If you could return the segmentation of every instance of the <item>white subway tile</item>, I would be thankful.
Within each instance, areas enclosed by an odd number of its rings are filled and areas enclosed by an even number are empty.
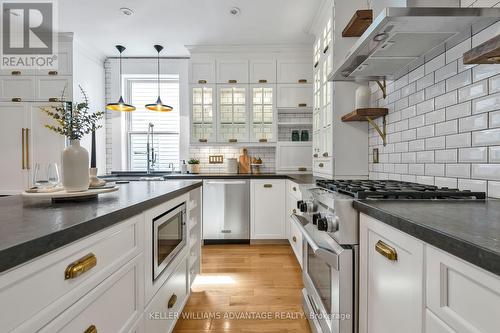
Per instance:
[[[417,91],[424,89],[434,84],[434,73],[431,73],[417,80]]]
[[[500,21],[499,21],[487,28],[472,36],[472,46],[473,48],[483,43],[499,34],[500,34]]]
[[[425,149],[425,142],[422,138],[421,140],[417,140],[411,141],[409,143],[409,151],[420,151]]]
[[[410,83],[415,81],[423,77],[424,77],[425,73],[424,65],[422,65],[409,73],[408,75],[409,81]]]
[[[446,54],[446,62],[448,63],[452,61],[456,61],[457,58],[460,63],[462,60],[463,54],[469,50],[470,50],[471,41],[468,39],[461,43],[446,51],[445,56]]]
[[[476,115],[459,119],[459,131],[461,132],[474,131],[488,128],[488,115],[485,113],[477,115]]]
[[[463,134],[458,134],[450,135],[446,136],[446,148],[453,148],[470,147],[471,145],[471,133],[461,133]]]
[[[457,150],[455,149],[449,149],[447,150],[439,150],[435,151],[435,162],[438,163],[456,163],[457,161]]]
[[[488,196],[494,198],[500,199],[500,182],[489,181],[488,184]]]
[[[399,152],[397,153],[404,152],[408,152],[408,142],[399,142],[401,143],[396,143],[394,147],[394,152]]]
[[[394,103],[394,107],[396,111],[402,110],[408,107],[408,98],[406,97],[399,99]]]
[[[394,84],[394,90],[397,90],[402,88],[407,85],[408,85],[409,81],[408,79],[408,75],[405,75],[395,81]]]
[[[447,91],[455,90],[462,87],[466,86],[472,83],[471,74],[471,70],[466,70],[446,80],[446,87]]]
[[[488,93],[488,81],[486,80],[482,80],[482,81],[466,86],[462,88],[458,89],[458,102],[462,102],[477,98],[484,96]]]
[[[491,95],[480,98],[472,101],[472,113],[475,114],[492,111],[499,109],[500,109],[500,93],[496,93],[496,94]]]
[[[425,139],[425,149],[430,150],[438,149],[442,149],[445,148],[445,136],[440,136],[442,137],[436,137]]]
[[[444,176],[445,174],[445,164],[426,164],[425,167],[425,175],[430,176]]]
[[[401,154],[401,162],[404,163],[416,163],[416,153],[414,152],[406,152]]]
[[[434,161],[434,151],[422,151],[416,153],[416,158],[418,163],[433,163]]]
[[[425,138],[434,136],[434,126],[432,125],[428,125],[430,126],[426,126],[418,128],[417,129],[417,138]]]
[[[463,103],[452,106],[446,108],[446,119],[448,120],[455,119],[467,116],[471,114],[471,102],[467,102]]]
[[[500,75],[496,75],[496,76],[490,78],[489,81],[489,94],[494,94],[492,93],[500,92]],[[500,64],[496,65],[492,65],[497,67],[500,68]],[[492,66],[491,64],[490,66]]]
[[[424,101],[425,99],[425,95],[423,90],[412,94],[408,96],[408,100],[409,106],[411,106]]]
[[[458,179],[458,188],[461,190],[469,190],[475,192],[486,192],[487,190],[487,181],[468,179]]]
[[[426,176],[417,176],[416,179],[417,183],[428,185],[434,185],[434,177]]]
[[[408,129],[410,130],[406,130],[401,133],[401,140],[406,141],[408,141],[416,139],[416,129]]]
[[[425,165],[423,164],[409,164],[408,168],[408,172],[411,174],[416,175],[424,175],[425,173]]]
[[[435,71],[435,82],[439,82],[457,74],[457,62],[452,62],[447,65]]]
[[[401,180],[407,182],[416,182],[416,176],[414,175],[401,175]]]
[[[408,84],[401,88],[401,95],[402,97],[406,97],[414,93],[415,93],[416,89],[416,83],[415,82]]]
[[[408,173],[408,165],[406,164],[396,164],[394,167],[394,172],[398,174],[404,174]]]
[[[489,147],[489,162],[492,163],[500,163],[500,146],[497,146],[493,147]]]
[[[398,122],[394,123],[394,131],[403,131],[408,129],[408,119],[405,119]]]
[[[445,188],[456,189],[457,187],[457,179],[455,178],[449,178],[439,177],[435,177],[435,186],[437,186],[441,188]]]
[[[389,154],[389,163],[401,163],[401,154],[399,153],[391,153],[393,154]]]
[[[429,112],[425,114],[425,121],[426,125],[434,124],[436,123],[445,121],[445,109],[441,109],[435,111]]]
[[[416,128],[425,125],[425,115],[420,115],[410,118],[409,119],[409,128]],[[499,117],[499,122],[500,120],[500,115]]]
[[[476,82],[483,79],[488,78],[495,75],[500,73],[500,65],[482,64],[481,65],[475,66],[472,70],[472,74],[473,82]]]
[[[445,122],[439,123],[435,125],[435,135],[441,135],[456,134],[458,131],[458,121],[456,120],[451,120]]]
[[[466,178],[470,178],[470,171],[471,169],[470,164],[446,164],[446,175],[447,177]]]
[[[463,148],[459,149],[459,162],[463,162],[480,163],[484,162],[485,164],[487,161],[487,148],[485,147],[475,147],[473,148]]]
[[[440,55],[429,61],[425,63],[425,74],[428,74],[437,70],[445,65],[445,55],[444,53]]]
[[[457,104],[457,91],[452,91],[440,96],[439,96],[435,98],[435,108],[438,109],[447,107],[451,105]]]
[[[472,164],[472,178],[481,179],[500,181],[500,164]]]
[[[407,119],[415,116],[416,114],[416,106],[411,106],[406,108],[401,111],[401,119]]]
[[[472,145],[475,146],[499,145],[500,145],[500,128],[496,129],[486,130],[474,132],[472,134]]]
[[[425,93],[426,99],[433,98],[440,95],[444,94],[446,92],[446,88],[445,81],[442,81],[438,83],[425,89]]]
[[[434,99],[429,99],[425,101],[416,105],[416,112],[418,115],[426,113],[430,111],[434,110]]]

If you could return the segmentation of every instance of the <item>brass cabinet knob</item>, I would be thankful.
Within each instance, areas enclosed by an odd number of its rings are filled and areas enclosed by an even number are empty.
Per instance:
[[[264,184],[263,187],[266,188],[272,188],[272,184]]]
[[[300,79],[299,78],[298,83],[304,84],[302,83],[307,83],[307,79]]]
[[[325,152],[321,155],[324,157],[328,157],[329,156],[328,152]]]
[[[172,295],[169,299],[167,304],[167,308],[170,309],[174,306],[177,300],[177,295],[173,294]]]
[[[59,99],[55,97],[52,97],[47,100],[50,102],[58,102],[59,100]]]
[[[297,171],[298,169],[298,171],[303,172],[307,171],[307,168],[305,167],[298,167]]]
[[[239,140],[235,139],[229,139],[228,142],[231,143],[235,143]]]
[[[12,70],[11,75],[18,76],[16,75],[21,75],[21,71],[17,70],[14,71],[13,72]]]
[[[97,261],[96,256],[92,253],[87,254],[87,255],[68,265],[65,271],[65,279],[73,279],[77,277],[90,270],[97,265]]]
[[[227,83],[232,84],[236,84],[237,82],[237,80],[232,79],[227,81],[229,82]]]
[[[298,107],[307,107],[307,103],[300,103],[299,102]]]
[[[324,168],[324,163],[319,163],[318,166],[322,168],[323,166]]]
[[[314,158],[318,158],[320,156],[316,153],[314,154],[313,155]]]
[[[13,102],[21,102],[22,100],[23,99],[19,97],[15,97],[10,100]]]
[[[397,261],[397,250],[392,247],[388,245],[381,240],[380,240],[376,243],[375,248],[375,250],[383,256],[390,260],[391,261]]]
[[[88,327],[84,332],[85,333],[98,333],[97,329],[95,325],[92,325]]]
[[[297,240],[296,236],[293,236],[292,238],[293,242],[296,242]]]
[[[293,187],[292,188],[293,191],[297,191],[297,189],[295,186]]]
[[[48,75],[53,76],[59,75],[58,74],[58,72],[56,71],[50,71],[49,70]]]
[[[269,141],[265,138],[262,138],[258,140],[260,141],[258,142],[262,143],[266,143]]]
[[[297,212],[296,209],[294,209],[291,211],[295,214]]]
[[[260,79],[258,82],[262,84],[262,83],[266,83],[269,82],[265,79]]]
[[[202,138],[200,138],[198,141],[202,143],[205,143],[209,140]]]
[[[205,84],[208,82],[205,80],[198,80],[198,84]]]

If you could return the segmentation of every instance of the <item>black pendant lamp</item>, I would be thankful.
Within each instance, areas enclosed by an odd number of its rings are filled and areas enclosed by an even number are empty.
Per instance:
[[[120,52],[119,62],[120,82],[119,87],[120,85],[120,97],[117,103],[107,103],[106,108],[110,110],[116,111],[129,112],[134,111],[137,109],[133,106],[125,103],[121,94],[122,90],[122,53],[125,49],[125,47],[121,45],[115,45],[116,49]]]
[[[156,102],[154,103],[145,105],[146,109],[153,111],[162,112],[169,112],[173,110],[173,107],[163,104],[160,97],[160,53],[163,49],[164,48],[160,45],[154,45],[154,47],[158,54],[157,59],[157,75],[158,93],[158,97]]]

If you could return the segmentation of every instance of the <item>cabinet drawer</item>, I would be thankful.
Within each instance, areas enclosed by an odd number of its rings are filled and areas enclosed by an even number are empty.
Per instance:
[[[425,312],[425,333],[454,333],[455,331],[448,326],[435,315],[428,309],[426,309]]]
[[[279,142],[277,148],[277,169],[280,171],[290,171],[297,172],[310,171],[312,168],[312,144],[304,142],[301,142],[297,144]]]
[[[318,173],[327,174],[331,174],[333,173],[332,166],[332,160],[330,159],[314,159],[313,164],[313,171]]]
[[[312,86],[309,84],[283,84],[277,86],[277,104],[278,108],[288,108],[309,107],[313,107],[313,97]]]
[[[143,274],[141,263],[142,258],[140,255],[128,263],[122,268],[86,295],[78,302],[42,329],[40,333],[48,333],[63,332],[67,333],[84,332],[94,326],[97,332],[129,332],[133,327],[142,312],[143,305],[140,291]]]
[[[145,327],[145,332],[150,333],[161,333],[170,332],[175,324],[177,316],[181,311],[188,295],[187,268],[187,261],[185,257],[179,264],[176,269],[159,290],[144,313]]]
[[[301,82],[312,83],[313,77],[313,68],[312,63],[308,60],[303,61],[293,60],[278,60],[277,67],[277,83],[297,83]]]
[[[289,218],[287,223],[290,223],[290,238],[289,240],[296,257],[301,267],[302,267],[302,258],[303,252],[302,239],[302,235],[295,222]]]
[[[217,83],[224,84],[249,83],[249,66],[247,60],[221,60],[217,62]]]
[[[500,316],[497,315],[500,308],[500,278],[494,275],[440,250],[427,245],[426,250],[426,303],[428,308],[440,319],[453,329],[459,332],[497,332],[500,325]]]
[[[287,192],[295,198],[295,199],[300,200],[301,200],[302,196],[299,185],[293,181],[287,180]]]
[[[10,102],[13,101],[17,102],[22,101],[33,101],[35,98],[35,78],[32,76],[21,76],[19,77],[14,76],[10,77],[4,77],[0,78],[0,97],[1,101],[6,101]]]
[[[3,330],[8,331],[20,326],[20,331],[34,331],[41,325],[46,323],[78,300],[141,251],[142,247],[139,225],[142,221],[142,214],[121,223],[114,227],[107,229],[85,239],[77,242],[18,268],[0,277],[0,320]],[[87,261],[87,270],[80,275],[72,278],[66,278],[66,272],[74,263],[89,255],[94,255],[96,260],[94,267],[91,260]]]
[[[64,100],[72,100],[72,77],[56,76],[47,76],[45,77],[36,77],[36,88],[37,94],[36,99],[39,101],[51,101],[51,99],[59,100],[63,95],[64,91]]]

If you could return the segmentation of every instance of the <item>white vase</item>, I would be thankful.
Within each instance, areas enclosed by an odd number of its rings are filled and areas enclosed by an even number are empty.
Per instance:
[[[70,146],[66,147],[62,153],[62,184],[66,191],[71,192],[75,192],[88,190],[89,186],[89,155],[87,150],[81,146],[79,140],[71,140]]]
[[[368,85],[362,85],[356,89],[355,96],[355,107],[356,109],[363,108],[369,108],[370,105],[371,91]]]

